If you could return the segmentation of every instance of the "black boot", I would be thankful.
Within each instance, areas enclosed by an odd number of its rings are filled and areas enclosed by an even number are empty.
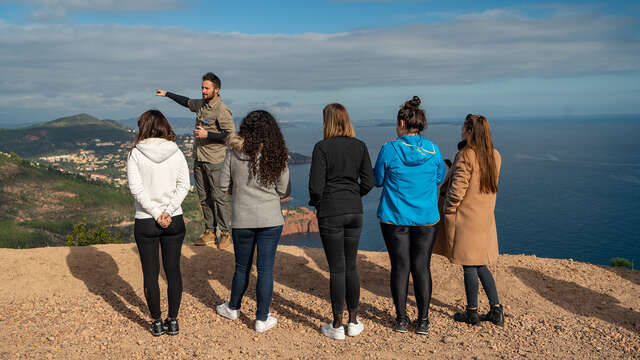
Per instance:
[[[478,314],[477,309],[471,309],[467,307],[466,311],[464,312],[458,312],[454,314],[453,319],[458,322],[464,322],[472,325],[476,325],[480,324],[480,319]]]
[[[489,321],[498,326],[503,326],[504,324],[503,308],[501,304],[491,306],[490,311],[486,314],[480,316],[480,320],[483,321]]]

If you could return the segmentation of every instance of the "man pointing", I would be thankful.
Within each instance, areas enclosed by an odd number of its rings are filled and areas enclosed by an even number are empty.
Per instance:
[[[165,96],[186,107],[196,114],[196,125],[194,131],[194,174],[195,182],[205,223],[205,231],[195,243],[195,245],[205,245],[216,242],[219,249],[223,249],[231,245],[231,195],[220,190],[218,179],[226,153],[225,141],[228,134],[235,131],[232,113],[222,101],[219,95],[220,87],[220,79],[214,74],[210,72],[202,76],[202,99],[192,99],[163,90],[156,90],[156,96]]]

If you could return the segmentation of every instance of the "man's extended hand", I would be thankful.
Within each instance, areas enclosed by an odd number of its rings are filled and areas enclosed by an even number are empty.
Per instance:
[[[167,91],[158,89],[156,89],[155,97],[156,96],[166,96]]]
[[[196,128],[193,132],[196,138],[207,138],[208,134],[207,130],[206,130],[201,126],[196,126]]]
[[[172,220],[170,215],[168,213],[164,212],[163,212],[159,218],[157,219],[157,223],[163,228],[167,228],[171,223]]]

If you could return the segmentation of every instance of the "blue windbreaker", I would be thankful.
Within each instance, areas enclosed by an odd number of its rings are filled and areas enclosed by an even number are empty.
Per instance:
[[[377,159],[374,170],[375,182],[376,187],[383,187],[377,214],[380,221],[397,225],[431,225],[437,223],[440,219],[437,205],[438,197],[438,185],[444,180],[446,169],[442,156],[436,144],[420,136],[413,135],[400,137],[383,145]]]

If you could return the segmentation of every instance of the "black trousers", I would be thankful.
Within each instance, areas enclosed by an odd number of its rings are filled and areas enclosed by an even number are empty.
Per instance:
[[[486,265],[478,266],[469,266],[463,265],[465,290],[468,307],[477,308],[478,304],[478,290],[479,292],[478,280],[479,278],[491,306],[497,305],[499,304],[499,300],[495,282],[493,277]]]
[[[322,217],[318,219],[320,235],[330,271],[330,291],[333,314],[343,314],[345,299],[348,311],[352,312],[357,311],[360,293],[360,285],[357,267],[357,255],[358,245],[362,228],[363,218],[362,214],[347,214],[338,216]]]
[[[408,318],[406,312],[406,302],[410,272],[413,280],[419,319],[427,318],[432,291],[432,281],[430,267],[431,256],[436,233],[436,226],[403,226],[381,223],[382,234],[389,254],[391,265],[391,274],[390,285],[397,318]]]
[[[185,226],[182,215],[172,217],[171,225],[165,229],[159,226],[154,219],[135,219],[134,234],[140,257],[144,280],[144,290],[151,317],[155,319],[161,319],[160,298],[160,291],[158,283],[159,269],[159,246],[162,254],[162,261],[168,285],[168,300],[169,306],[168,317],[177,318],[182,294],[182,280],[180,268],[181,249],[185,234]]]

